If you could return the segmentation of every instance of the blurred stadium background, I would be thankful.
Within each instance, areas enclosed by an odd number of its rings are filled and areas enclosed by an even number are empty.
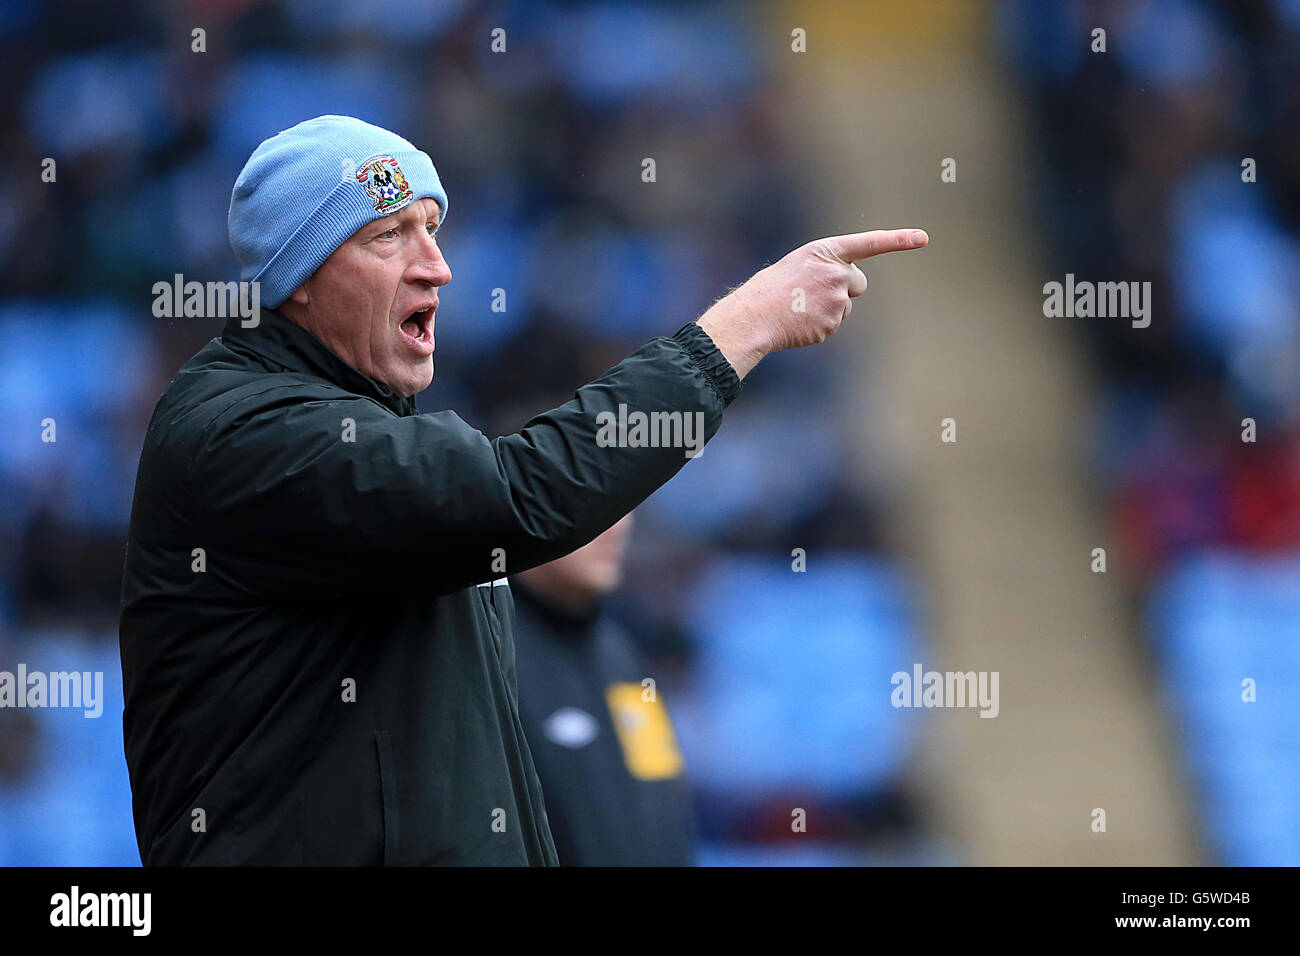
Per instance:
[[[0,709],[0,864],[138,865],[121,737],[116,607],[133,474],[148,413],[170,376],[222,323],[151,316],[153,282],[236,277],[224,227],[230,187],[260,140],[316,113],[346,112],[397,130],[432,153],[452,200],[440,240],[456,278],[442,294],[436,379],[420,407],[453,409],[491,435],[516,428],[655,334],[669,334],[759,267],[813,237],[876,227],[923,225],[933,238],[926,253],[866,263],[872,291],[830,346],[770,358],[753,374],[709,451],[642,507],[618,612],[655,660],[696,796],[700,864],[1300,864],[1300,3],[1295,0],[680,3],[295,0],[8,0],[0,10],[0,130],[0,669],[102,670],[108,698],[100,720],[73,711]],[[1000,714],[891,708],[889,675],[919,662],[928,668],[1000,672]],[[1044,318],[1042,284],[1069,273],[1086,279],[1153,282],[1154,321]],[[791,808],[807,809],[808,833],[791,833]],[[489,52],[492,28],[506,29],[507,54]],[[958,442],[939,442],[944,417],[956,419]],[[1107,53],[1090,52],[1094,27],[1107,30]],[[641,182],[642,158],[656,159],[657,182]],[[43,158],[57,160],[57,182],[40,181]],[[792,29],[806,30],[807,53],[791,52]],[[1242,182],[1243,158],[1257,160],[1258,182]],[[57,420],[57,442],[40,441],[44,418]],[[1258,441],[1240,440],[1245,417],[1258,421]],[[193,28],[206,29],[206,53],[191,52]],[[807,572],[791,573],[794,548],[806,549]],[[1096,547],[1107,549],[1106,574],[1091,571]],[[940,181],[943,159],[956,160],[956,182]],[[507,311],[489,308],[496,287],[507,289]],[[1106,833],[1092,832],[1093,808],[1106,810]],[[1245,678],[1257,681],[1258,701],[1242,703]]]

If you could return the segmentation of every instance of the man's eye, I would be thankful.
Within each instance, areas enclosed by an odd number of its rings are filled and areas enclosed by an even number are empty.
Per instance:
[[[397,229],[389,229],[380,235],[384,238],[395,238],[397,234]]]
[[[436,233],[438,227],[436,223],[428,222],[430,223],[426,223],[426,230],[430,236],[434,236]]]

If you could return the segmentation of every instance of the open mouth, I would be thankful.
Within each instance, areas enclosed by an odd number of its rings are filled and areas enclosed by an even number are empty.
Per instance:
[[[432,322],[434,313],[434,306],[429,306],[411,313],[400,325],[400,330],[407,345],[425,354],[430,354],[433,350]]]

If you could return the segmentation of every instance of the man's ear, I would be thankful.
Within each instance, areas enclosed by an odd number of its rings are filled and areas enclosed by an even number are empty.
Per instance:
[[[307,288],[307,282],[303,282],[290,296],[290,300],[301,306],[307,306],[311,300]]]

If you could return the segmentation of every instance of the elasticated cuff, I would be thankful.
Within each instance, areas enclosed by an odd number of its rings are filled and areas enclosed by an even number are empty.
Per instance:
[[[704,329],[697,322],[691,322],[680,329],[670,338],[678,344],[702,373],[720,399],[725,409],[742,390],[742,382],[734,369]]]

